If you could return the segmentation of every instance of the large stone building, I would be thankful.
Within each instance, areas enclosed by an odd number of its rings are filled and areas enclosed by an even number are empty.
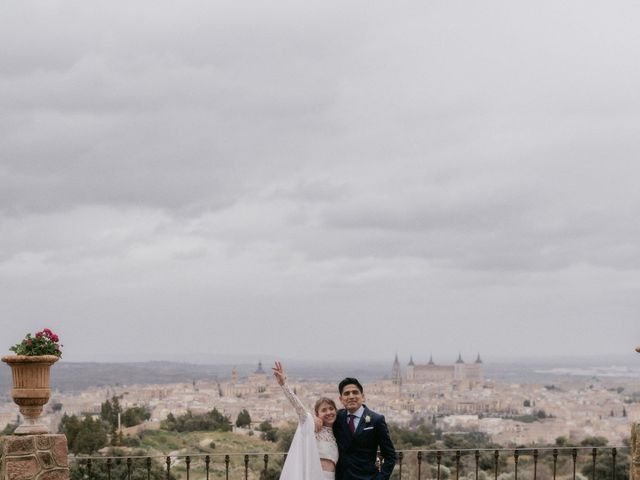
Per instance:
[[[231,373],[231,381],[223,383],[220,388],[221,396],[228,397],[239,397],[256,394],[263,393],[266,391],[268,384],[268,375],[263,368],[262,362],[259,362],[257,368],[254,372],[249,374],[245,381],[240,379],[236,368],[234,367]]]
[[[453,365],[440,365],[435,363],[431,355],[427,364],[415,364],[412,355],[403,376],[397,354],[392,367],[392,379],[394,383],[399,384],[452,383],[462,383],[477,384],[483,381],[483,364],[479,354],[474,363],[465,363],[460,353],[457,360]]]

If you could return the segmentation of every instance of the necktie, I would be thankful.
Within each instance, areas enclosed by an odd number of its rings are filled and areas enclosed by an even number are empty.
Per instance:
[[[351,414],[347,415],[349,416],[348,426],[351,433],[353,435],[355,431],[355,415]]]

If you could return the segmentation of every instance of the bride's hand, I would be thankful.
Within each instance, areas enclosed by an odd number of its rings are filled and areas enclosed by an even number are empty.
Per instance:
[[[281,386],[285,384],[286,376],[282,365],[281,362],[276,361],[274,367],[272,368],[274,376],[279,385],[281,385]]]
[[[314,418],[315,431],[316,433],[322,430],[323,424],[323,423],[322,419],[317,416]]]

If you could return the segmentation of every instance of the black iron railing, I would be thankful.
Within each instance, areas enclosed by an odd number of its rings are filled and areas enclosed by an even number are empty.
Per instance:
[[[398,450],[398,459],[391,480],[600,480],[628,480],[629,447],[539,447],[541,448],[486,449]],[[202,454],[157,456],[95,457],[69,457],[73,480],[208,480],[223,478],[227,480],[273,480],[278,479],[286,453],[256,453]]]

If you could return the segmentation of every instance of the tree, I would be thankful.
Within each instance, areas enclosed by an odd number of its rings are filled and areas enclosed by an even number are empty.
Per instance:
[[[608,443],[608,439],[602,436],[590,436],[592,437],[587,437],[580,442],[580,446],[602,447],[607,445]]]
[[[147,420],[151,417],[151,413],[146,406],[135,406],[131,407],[124,411],[121,417],[122,424],[126,427],[128,427],[140,424]]]
[[[245,409],[243,409],[238,415],[237,417],[236,424],[237,427],[242,428],[250,426],[251,422],[251,418],[249,412]]]
[[[463,434],[457,433],[445,434],[443,439],[444,445],[447,449],[467,449],[490,448],[492,447],[489,437],[485,432],[470,432]]]
[[[73,445],[80,429],[80,421],[76,415],[69,416],[65,413],[62,418],[59,428],[59,432],[66,435],[68,445],[70,451],[71,449],[71,445]]]
[[[413,429],[409,428],[404,428],[394,424],[390,424],[389,427],[390,435],[394,443],[399,449],[412,449],[418,447],[427,447],[432,446],[435,442],[435,436],[430,426],[426,424],[422,424]]]
[[[111,399],[101,404],[101,419],[110,425],[111,429],[111,432],[115,432],[118,426],[118,415],[122,413],[122,409],[119,401],[119,397],[114,395]]]
[[[226,431],[231,431],[231,423],[228,417],[227,417],[221,413],[214,407],[212,411],[209,414],[212,420],[213,424],[213,430]]]
[[[75,415],[69,416],[65,414],[62,419],[59,430],[66,435],[69,451],[75,454],[92,454],[107,444],[107,430],[104,422],[98,419],[94,420],[91,416],[87,415],[82,421]]]
[[[595,472],[592,464],[586,465],[582,468],[581,472],[587,479],[595,478],[595,480],[608,480],[615,477],[618,480],[628,480],[629,476],[629,455],[619,455],[616,462],[615,475],[612,475],[612,460],[610,452],[599,452],[596,462]]]
[[[161,428],[165,430],[181,432],[200,431],[231,431],[231,421],[215,408],[212,411],[204,414],[194,414],[189,410],[184,414],[177,417],[170,413],[165,420],[161,422]]]
[[[278,429],[272,426],[270,422],[265,420],[259,425],[258,430],[262,431],[261,438],[264,440],[269,441],[274,443],[278,441]]]
[[[87,414],[81,424],[73,446],[72,447],[72,451],[77,454],[80,453],[91,454],[107,445],[107,431],[103,422],[98,419],[94,420]]]

